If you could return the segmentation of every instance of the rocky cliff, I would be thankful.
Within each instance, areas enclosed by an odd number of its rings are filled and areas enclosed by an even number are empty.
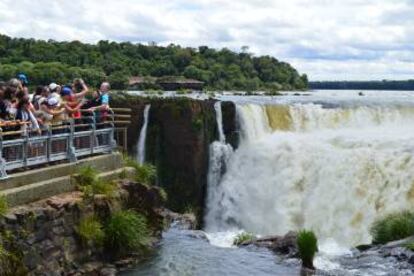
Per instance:
[[[82,219],[89,217],[96,217],[103,221],[107,220],[114,213],[120,210],[133,210],[144,215],[147,219],[151,234],[155,239],[159,238],[164,226],[164,218],[162,206],[163,200],[158,187],[148,187],[144,185],[124,180],[118,184],[119,195],[115,198],[97,197],[92,200],[85,200],[80,192],[73,192],[53,197],[27,205],[23,205],[10,210],[5,216],[0,216],[0,275],[107,275],[115,275],[117,269],[122,267],[126,264],[125,259],[121,261],[110,259],[111,253],[103,247],[87,246],[82,242],[79,233],[79,229]],[[138,261],[141,256],[135,256],[129,260]]]

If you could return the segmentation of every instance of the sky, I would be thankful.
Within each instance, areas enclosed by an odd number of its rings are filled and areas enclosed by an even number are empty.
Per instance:
[[[62,40],[79,40],[83,42],[94,43],[100,40],[123,41],[146,43],[153,41],[159,45],[178,44],[184,46],[196,47],[206,45],[216,48],[226,47],[239,52],[242,46],[249,46],[249,52],[255,55],[271,55],[282,61],[289,62],[302,73],[308,74],[310,80],[351,80],[414,79],[414,0],[211,0],[78,0],[0,0],[0,33],[15,37]]]

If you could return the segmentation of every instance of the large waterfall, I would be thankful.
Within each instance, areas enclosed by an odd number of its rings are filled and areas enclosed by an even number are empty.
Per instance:
[[[225,231],[233,229],[242,229],[258,234],[284,234],[290,230],[297,230],[302,228],[313,229],[321,240],[333,240],[340,245],[349,246],[370,242],[369,227],[375,219],[391,212],[414,208],[414,107],[393,105],[386,106],[370,105],[325,107],[319,104],[307,103],[296,104],[276,105],[244,104],[237,107],[242,139],[239,148],[229,157],[223,147],[223,142],[212,143],[211,150],[206,227],[207,231]],[[220,167],[224,158],[226,168],[223,176]]]
[[[144,120],[143,125],[141,128],[138,141],[137,148],[137,161],[141,164],[143,164],[145,161],[145,149],[147,132],[147,128],[149,116],[149,111],[151,106],[149,104],[145,106],[143,116],[144,114]]]

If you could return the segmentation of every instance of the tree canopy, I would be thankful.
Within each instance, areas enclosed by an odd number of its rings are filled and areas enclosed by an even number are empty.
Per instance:
[[[290,64],[282,62],[271,56],[254,56],[248,53],[245,46],[240,53],[238,53],[225,48],[218,50],[204,46],[196,48],[184,48],[174,44],[164,47],[153,44],[146,45],[127,42],[120,42],[100,41],[96,44],[88,44],[78,41],[64,42],[17,38],[0,35],[0,79],[7,80],[20,72],[27,73],[32,84],[46,84],[51,82],[68,83],[75,77],[82,77],[91,85],[96,86],[104,79],[112,82],[114,88],[123,89],[127,87],[127,81],[130,76],[151,76],[155,77],[170,76],[181,76],[205,82],[207,88],[221,90],[248,90],[269,89],[273,90],[288,89],[302,89],[307,88],[308,82],[306,74],[301,75]]]

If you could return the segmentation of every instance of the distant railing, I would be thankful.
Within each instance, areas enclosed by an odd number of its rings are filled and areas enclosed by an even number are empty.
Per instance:
[[[129,114],[133,111],[129,108],[112,108],[113,112],[115,113],[114,115],[115,121],[114,119],[115,133],[115,139],[117,142],[118,147],[124,152],[127,152],[127,138],[128,136],[127,131],[128,127],[131,123],[131,114]]]
[[[115,118],[119,117],[112,109],[98,114],[87,110],[82,110],[82,117],[78,119],[69,119],[50,126],[42,130],[40,134],[26,128],[26,130],[4,131],[0,128],[0,178],[6,178],[8,171],[20,168],[26,168],[37,165],[63,160],[74,162],[80,157],[101,153],[109,153],[118,145],[114,139],[116,119]],[[24,129],[21,126],[28,123],[22,123],[14,122],[3,126],[4,128],[17,127]]]

